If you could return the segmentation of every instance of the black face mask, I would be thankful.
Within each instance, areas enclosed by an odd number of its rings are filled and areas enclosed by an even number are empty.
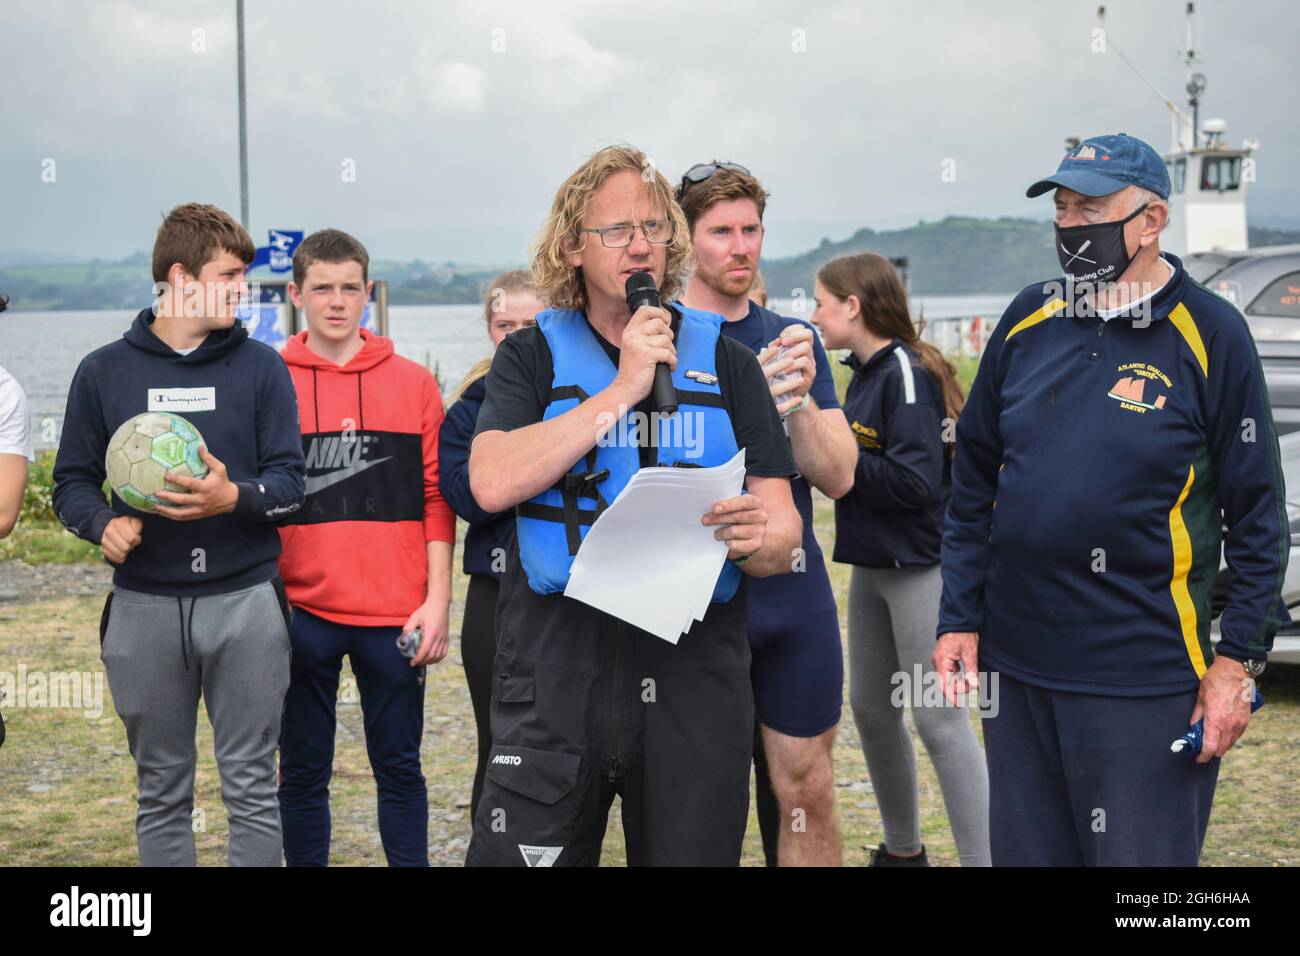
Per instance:
[[[1124,226],[1147,208],[1145,203],[1125,218],[1117,221],[1064,228],[1056,226],[1057,256],[1065,273],[1072,282],[1102,284],[1117,281],[1133,260],[1127,251],[1124,235]]]

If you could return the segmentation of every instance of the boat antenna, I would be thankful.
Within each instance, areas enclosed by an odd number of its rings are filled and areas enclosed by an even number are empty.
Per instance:
[[[1187,125],[1191,122],[1168,95],[1163,92],[1154,82],[1141,71],[1107,33],[1105,41],[1108,49],[1113,50],[1119,57],[1143,82],[1147,84],[1173,115],[1175,150],[1179,145],[1178,124]],[[1191,17],[1194,12],[1194,3],[1187,3],[1189,48],[1186,54],[1188,64],[1195,62],[1190,42],[1191,26]],[[1104,30],[1106,7],[1102,4],[1097,11],[1097,17]],[[1193,141],[1195,137],[1195,128],[1193,123]],[[1203,76],[1201,86],[1203,90]]]

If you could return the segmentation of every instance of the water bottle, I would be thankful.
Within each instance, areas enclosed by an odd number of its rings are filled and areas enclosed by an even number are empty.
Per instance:
[[[405,657],[413,659],[418,652],[419,647],[422,640],[422,629],[418,627],[408,634],[400,634],[396,641],[397,647],[400,653]]]
[[[1200,718],[1187,732],[1171,743],[1170,749],[1173,753],[1182,754],[1190,758],[1194,758],[1200,754],[1203,746],[1204,738],[1204,718]],[[1262,694],[1256,686],[1253,690],[1250,710],[1253,715],[1265,702]]]
[[[784,371],[772,376],[769,380],[770,387],[790,380],[801,381],[803,376],[802,371]],[[782,344],[775,354],[768,364],[776,364],[792,349]],[[782,415],[783,422],[793,408]],[[787,392],[780,400],[784,400],[788,396]]]

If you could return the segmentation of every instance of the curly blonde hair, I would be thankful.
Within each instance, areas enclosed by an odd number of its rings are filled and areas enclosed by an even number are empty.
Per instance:
[[[643,152],[628,144],[616,144],[598,150],[560,185],[548,216],[532,246],[531,269],[537,296],[549,307],[586,311],[588,302],[580,267],[575,269],[566,260],[566,255],[583,248],[584,240],[590,241],[593,236],[579,232],[593,195],[613,174],[623,170],[631,170],[640,174],[651,193],[674,223],[674,234],[667,246],[666,269],[659,296],[666,302],[681,291],[684,278],[691,266],[690,237],[683,212],[676,202],[668,182]]]

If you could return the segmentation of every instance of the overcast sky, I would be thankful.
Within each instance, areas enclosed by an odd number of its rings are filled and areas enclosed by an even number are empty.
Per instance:
[[[1025,186],[1055,168],[1065,136],[1122,131],[1142,136],[1163,152],[1170,140],[1169,112],[1113,52],[1093,53],[1097,3],[1082,0],[839,0],[803,3],[670,0],[632,5],[597,2],[247,0],[251,227],[260,245],[268,228],[345,228],[367,243],[373,256],[478,262],[521,261],[558,185],[593,149],[620,139],[642,147],[674,182],[692,162],[720,158],[747,164],[770,191],[765,255],[786,255],[865,226],[889,228],[954,214],[1047,216],[1050,198],[1024,199]],[[18,250],[112,259],[149,246],[162,213],[179,201],[207,200],[239,214],[234,0],[4,0],[4,52],[0,60],[0,255]],[[1294,99],[1300,86],[1295,5],[1281,0],[1202,0],[1197,5],[1208,86],[1201,115],[1225,117],[1229,143],[1258,138],[1258,182],[1251,186],[1251,220],[1300,219],[1300,132]],[[1183,0],[1115,0],[1107,4],[1107,38],[1182,105]],[[942,181],[945,160],[954,160],[955,182]]]

